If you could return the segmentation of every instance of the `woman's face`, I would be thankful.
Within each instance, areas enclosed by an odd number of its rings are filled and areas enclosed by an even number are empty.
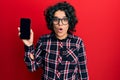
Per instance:
[[[59,10],[55,12],[53,22],[53,28],[57,38],[63,40],[61,39],[65,39],[67,37],[68,27],[69,29],[68,18],[66,16],[65,12],[60,10]]]

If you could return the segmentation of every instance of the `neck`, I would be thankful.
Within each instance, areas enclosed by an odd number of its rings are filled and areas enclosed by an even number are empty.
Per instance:
[[[56,35],[56,37],[61,40],[62,40],[66,38],[68,34],[62,36]]]

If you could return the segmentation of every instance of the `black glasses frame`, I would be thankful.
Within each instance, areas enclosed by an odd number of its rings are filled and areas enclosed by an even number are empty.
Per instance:
[[[59,25],[60,21],[61,21],[63,25],[67,25],[69,20],[67,17],[62,18],[62,19],[55,17],[53,19],[53,24],[58,25]],[[66,20],[66,21],[65,22],[65,20]],[[55,23],[55,21],[56,21],[56,22]]]

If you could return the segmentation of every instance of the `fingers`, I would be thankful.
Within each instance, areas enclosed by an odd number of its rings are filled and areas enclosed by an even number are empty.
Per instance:
[[[20,27],[18,27],[18,32],[19,30],[18,35],[19,37],[21,33],[20,32]]]
[[[32,37],[34,34],[32,28],[30,31]]]
[[[31,28],[30,32],[33,34],[33,30]]]
[[[33,42],[34,34],[33,35],[33,30],[31,28],[30,33],[31,33],[30,36],[30,41]]]
[[[18,35],[19,37],[21,33],[19,31]]]
[[[20,31],[20,27],[18,27],[18,31]]]

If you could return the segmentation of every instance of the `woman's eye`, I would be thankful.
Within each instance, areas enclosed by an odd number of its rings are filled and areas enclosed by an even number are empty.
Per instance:
[[[55,21],[58,21],[58,19],[56,18],[52,19]]]
[[[68,21],[68,19],[67,18],[63,18],[64,21]]]

